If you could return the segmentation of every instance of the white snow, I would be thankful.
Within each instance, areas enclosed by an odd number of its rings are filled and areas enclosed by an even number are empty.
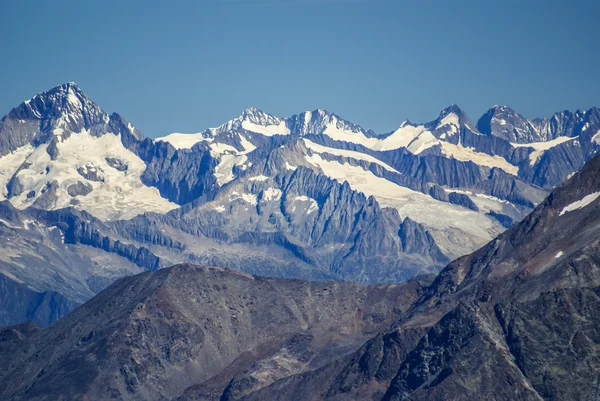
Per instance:
[[[564,215],[565,213],[577,210],[583,208],[587,206],[596,200],[600,196],[600,192],[595,192],[585,196],[585,197],[580,200],[572,203],[564,207],[561,211],[559,215],[560,216]]]
[[[390,135],[377,143],[371,148],[374,150],[394,150],[403,147],[407,148],[412,141],[425,131],[425,126],[414,126],[403,123],[399,128]]]
[[[452,189],[444,188],[447,193],[455,192],[467,195],[476,205],[482,213],[486,213],[490,211],[494,211],[498,213],[504,214],[514,218],[520,218],[520,210],[515,205],[508,201],[500,199],[490,195],[465,190],[461,190],[453,188]]]
[[[262,194],[262,200],[267,201],[279,200],[281,197],[282,191],[276,188],[270,187],[266,189],[265,189]]]
[[[81,109],[82,107],[82,105],[79,99],[73,92],[70,88],[67,95],[67,100],[74,108]]]
[[[286,170],[295,171],[297,168],[297,166],[292,165],[286,161],[285,166]]]
[[[591,141],[597,143],[595,144],[600,144],[600,130],[598,130],[598,132],[592,137]]]
[[[73,198],[66,192],[69,185],[83,182],[92,186],[92,192],[84,196],[77,196],[76,208],[83,209],[103,220],[128,219],[145,212],[166,212],[179,207],[174,203],[170,202],[160,196],[158,189],[145,186],[140,178],[146,167],[145,163],[122,145],[120,137],[109,133],[99,137],[91,136],[87,131],[73,135],[58,144],[59,155],[56,160],[52,160],[47,152],[47,145],[40,146],[27,156],[27,162],[32,163],[29,168],[21,170],[17,175],[23,187],[22,195],[10,199],[14,206],[21,209],[30,206],[41,194],[43,189],[53,182],[59,184],[56,199],[50,208],[55,209],[69,206]],[[103,182],[88,180],[79,174],[77,168],[84,167],[88,169],[102,169]],[[118,158],[128,165],[127,171],[118,171],[106,163],[106,157]],[[32,191],[36,195],[28,199],[27,194]]]
[[[409,124],[403,123],[399,128],[386,138],[380,140],[376,138],[377,142],[368,147],[372,149],[381,151],[398,149],[402,147],[407,148],[412,154],[420,154],[425,150],[441,143],[435,136],[422,125],[417,126],[413,126]],[[453,113],[445,117],[440,124],[440,127],[449,124],[458,124],[458,118]],[[444,134],[439,138],[443,139],[447,136]],[[458,132],[458,128],[454,131]]]
[[[530,147],[536,150],[529,155],[530,166],[532,166],[536,163],[546,150],[561,144],[578,138],[579,137],[570,137],[562,136],[555,139],[548,141],[542,142],[522,143],[524,144],[514,143],[510,143],[514,147]]]
[[[0,157],[0,200],[6,199],[7,191],[6,186],[11,177],[13,176],[16,171],[26,159],[33,151],[33,147],[30,145],[26,145],[17,149],[13,152],[4,156]]]
[[[239,152],[236,148],[230,145],[222,143],[220,143],[214,142],[210,144],[210,147],[214,157],[227,153],[238,154]]]
[[[408,149],[410,151],[414,154],[419,154],[425,150],[434,146],[442,143],[436,139],[434,135],[430,131],[425,131],[416,138],[409,144]]]
[[[306,214],[309,214],[315,211],[319,211],[318,203],[313,199],[307,196],[301,195],[303,196],[297,196],[294,198],[294,202],[298,201],[301,202],[309,202],[309,204],[305,211]],[[292,212],[296,211],[297,208],[295,204],[292,209]]]
[[[307,127],[308,127],[312,118],[312,112],[310,111],[306,111],[304,115],[304,126]]]
[[[233,191],[229,196],[229,201],[232,201],[238,199],[242,199],[243,201],[252,205],[257,205],[258,201],[257,200],[257,195],[253,194],[241,193],[241,194],[236,191]]]
[[[290,130],[286,127],[285,121],[281,121],[276,125],[261,125],[255,124],[245,119],[242,123],[242,128],[246,130],[258,133],[266,136],[281,135],[290,135]]]
[[[306,147],[318,153],[328,153],[337,156],[341,156],[345,157],[377,164],[390,171],[394,172],[399,173],[397,170],[387,164],[376,158],[367,154],[359,152],[339,149],[335,148],[328,147],[321,145],[315,143],[309,140],[302,138],[303,142],[305,143]]]
[[[239,133],[239,138],[241,143],[244,148],[244,152],[247,153],[249,153],[256,149],[256,146],[255,146],[244,136],[240,134]]]
[[[219,205],[214,207],[214,210],[220,213],[226,212],[225,211],[225,206],[221,205]]]
[[[336,161],[326,161],[317,154],[310,156],[305,156],[308,162],[319,167],[325,174],[341,183],[347,181],[352,188],[369,196],[374,196],[383,207],[392,207],[397,209],[402,217],[408,217],[428,227],[439,246],[449,253],[455,252],[456,245],[459,244],[475,249],[504,230],[495,220],[483,214],[455,205],[438,201],[427,195],[396,184],[373,174],[373,173],[358,166],[352,166],[346,163],[342,164]],[[463,238],[447,238],[448,231],[454,229],[469,237]]]
[[[269,177],[263,175],[259,175],[257,176],[251,177],[250,176],[249,181],[258,181],[263,182],[269,179]]]
[[[212,156],[219,159],[219,164],[216,166],[214,175],[217,179],[217,183],[221,186],[235,179],[235,175],[233,173],[233,166],[240,166],[245,170],[246,168],[251,166],[251,162],[246,165],[248,159],[246,155],[256,149],[254,145],[241,135],[239,137],[245,150],[240,152],[235,148],[233,146],[221,143],[211,143]]]
[[[193,147],[196,143],[203,141],[211,142],[214,139],[209,137],[204,137],[204,133],[185,134],[187,133],[172,133],[172,134],[162,137],[154,139],[156,142],[160,141],[167,142],[177,149],[189,149]]]
[[[564,252],[563,251],[559,251],[555,256],[555,259],[557,259],[564,255]]]
[[[450,113],[444,117],[440,122],[436,128],[438,129],[448,125],[452,125],[451,133],[450,135],[460,132],[458,128],[460,125],[459,117],[454,113]]]
[[[332,117],[332,122],[328,124],[323,132],[323,134],[328,136],[334,140],[348,142],[362,145],[370,148],[376,145],[381,139],[375,138],[371,138],[367,137],[361,132],[356,132],[349,130],[337,127],[338,118]]]
[[[500,168],[510,174],[517,175],[519,168],[509,163],[507,160],[502,157],[497,155],[493,156],[483,153],[477,152],[472,148],[464,147],[461,145],[456,145],[446,142],[441,142],[442,148],[442,152],[445,156],[453,158],[457,160],[466,162],[471,161],[479,165],[486,166],[491,168],[495,167]]]
[[[218,185],[222,186],[227,183],[235,179],[235,175],[233,173],[233,167],[239,165],[243,165],[247,160],[247,156],[243,155],[227,154],[222,154],[220,158],[219,164],[216,166],[214,174],[217,180]]]

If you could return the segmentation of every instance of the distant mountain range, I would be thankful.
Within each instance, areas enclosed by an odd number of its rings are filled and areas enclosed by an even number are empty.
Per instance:
[[[423,124],[404,122],[393,132],[379,135],[321,109],[280,119],[252,107],[222,126],[192,134],[173,134],[152,141],[116,113],[107,114],[71,82],[38,95],[16,107],[0,121],[0,247],[0,299],[6,301],[0,311],[0,325],[32,320],[46,326],[121,277],[145,270],[156,270],[178,263],[197,263],[228,268],[259,275],[291,278],[348,280],[372,283],[404,282],[414,276],[438,272],[451,260],[474,251],[531,212],[554,188],[571,176],[596,154],[600,145],[600,109],[558,113],[549,119],[528,120],[504,105],[492,108],[475,125],[456,104],[442,111],[437,119]]]
[[[19,400],[79,399],[247,401],[256,400],[476,400],[585,400],[597,398],[600,357],[600,154],[542,201],[528,216],[476,251],[451,262],[435,277],[423,276],[398,284],[363,285],[349,282],[322,282],[258,277],[225,269],[180,265],[121,279],[66,317],[43,330],[31,323],[0,329],[0,398]]]

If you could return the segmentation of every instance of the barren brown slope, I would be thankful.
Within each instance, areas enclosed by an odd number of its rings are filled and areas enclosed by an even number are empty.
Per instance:
[[[342,282],[315,282],[261,278],[220,269],[185,265],[180,265],[153,273],[145,273],[121,279],[68,316],[36,334],[5,353],[0,360],[0,398],[19,400],[92,399],[167,399],[179,396],[190,386],[199,385],[224,371],[232,376],[258,359],[284,352],[285,358],[276,359],[287,366],[289,374],[300,372],[348,353],[359,347],[367,338],[390,327],[415,299],[420,286],[416,282],[394,285],[364,285]],[[207,396],[220,394],[228,381],[224,381],[221,388],[217,385],[210,388]],[[269,384],[269,371],[265,371],[260,378]],[[287,352],[300,341],[298,352]]]

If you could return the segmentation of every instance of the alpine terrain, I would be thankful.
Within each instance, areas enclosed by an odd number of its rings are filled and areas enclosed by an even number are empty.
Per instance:
[[[476,251],[449,263],[436,277],[423,275],[399,284],[368,284],[259,277],[231,270],[184,264],[121,278],[73,312],[44,330],[31,323],[3,328],[0,333],[0,398],[15,400],[51,400],[59,394],[65,399],[181,400],[516,400],[597,399],[600,364],[600,233],[600,155],[591,159],[581,170],[557,188],[526,217]],[[81,219],[93,221],[91,216],[82,213]]]
[[[355,281],[363,283],[398,283],[438,272],[452,260],[477,250],[534,210],[553,189],[575,173],[595,155],[600,145],[600,109],[556,113],[552,118],[528,120],[506,106],[495,106],[475,123],[455,104],[445,109],[432,121],[420,124],[405,121],[391,133],[373,133],[320,108],[282,119],[251,107],[221,126],[192,134],[172,134],[155,140],[146,137],[117,113],[106,113],[72,82],[37,95],[15,107],[0,122],[0,324],[10,325],[30,321],[44,327],[70,312],[120,277],[185,263],[214,266],[267,277]]]

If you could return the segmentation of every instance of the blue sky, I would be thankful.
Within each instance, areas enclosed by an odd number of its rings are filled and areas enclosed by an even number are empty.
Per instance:
[[[379,133],[393,130],[406,118],[416,122],[434,119],[442,108],[457,102],[474,120],[495,104],[508,104],[527,117],[550,116],[554,111],[600,106],[600,31],[597,20],[600,13],[600,1],[510,0],[439,0],[254,0],[142,1],[125,0],[55,1],[13,0],[1,4],[0,40],[3,48],[0,67],[0,116],[36,93],[73,80],[106,111],[117,111],[152,138],[172,132],[195,132],[221,124],[251,105],[282,117],[321,107]]]

